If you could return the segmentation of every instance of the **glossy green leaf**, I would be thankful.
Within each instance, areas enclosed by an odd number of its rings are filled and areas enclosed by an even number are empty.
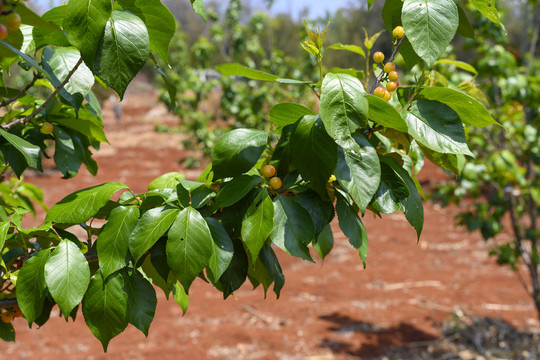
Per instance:
[[[65,197],[50,209],[46,216],[46,221],[51,222],[55,222],[71,224],[79,224],[85,222],[95,215],[102,207],[106,205],[112,195],[121,189],[127,189],[127,186],[121,183],[110,182],[77,191]]]
[[[427,148],[420,145],[422,151],[429,160],[434,164],[441,168],[460,176],[466,162],[465,156],[460,154],[455,155],[453,154],[449,154],[439,153]]]
[[[142,276],[136,269],[131,276],[129,276],[124,286],[127,297],[129,313],[129,323],[133,325],[147,336],[149,328],[153,320],[156,311],[157,301],[156,293],[150,282]]]
[[[82,303],[82,311],[87,325],[96,338],[102,343],[104,351],[106,352],[110,340],[124,331],[128,324],[129,315],[128,304],[128,296],[123,288],[124,284],[122,277],[117,275],[105,281],[102,274],[98,271],[92,278],[89,286]]]
[[[400,116],[399,112],[394,107],[384,100],[373,95],[368,94],[367,97],[369,105],[369,119],[376,122],[377,124],[397,130],[406,133],[408,132],[407,124],[404,119]]]
[[[307,245],[315,238],[315,229],[309,213],[299,204],[294,199],[284,196],[278,195],[274,200],[274,217],[273,221],[274,225],[270,236],[273,243],[289,254],[295,256],[311,261],[313,261],[309,252]]]
[[[312,110],[302,105],[290,102],[277,104],[270,108],[269,113],[269,117],[271,121],[280,127],[295,123],[297,121],[305,115],[316,115]]]
[[[208,264],[213,252],[213,243],[212,236],[206,222],[199,212],[193,208],[189,207],[180,212],[177,216],[168,233],[167,249],[167,261],[171,269],[180,282],[187,294],[192,283],[199,274]]]
[[[163,61],[168,62],[169,45],[176,29],[176,22],[174,16],[164,4],[159,0],[119,0],[117,3],[121,5],[123,9],[127,10],[141,18],[145,24],[148,31],[150,46],[150,50],[156,53]]]
[[[388,165],[398,174],[408,187],[409,192],[409,196],[401,202],[403,206],[406,219],[416,229],[418,240],[423,228],[424,216],[422,200],[414,182],[407,170],[404,169],[395,159],[388,157],[382,157],[381,161]]]
[[[232,260],[234,247],[231,239],[225,229],[219,221],[213,218],[209,217],[205,218],[213,240],[213,250],[209,262],[209,267],[215,279],[219,279],[229,266]]]
[[[441,64],[445,64],[452,65],[460,69],[473,73],[474,75],[478,75],[478,73],[476,69],[471,65],[465,62],[456,60],[446,59],[440,59],[435,62],[435,65]]]
[[[5,242],[6,241],[8,232],[10,227],[10,223],[8,222],[0,222],[0,253],[2,252]]]
[[[366,137],[360,133],[356,133],[353,139],[343,142],[343,147],[339,151],[338,162],[335,171],[335,175],[339,183],[344,187],[354,200],[362,212],[364,213],[373,196],[377,190],[381,177],[381,171],[377,152]]]
[[[246,66],[236,63],[229,63],[216,66],[215,69],[223,75],[230,76],[239,76],[251,79],[265,81],[275,81],[279,79],[279,77],[268,73],[246,67]]]
[[[54,130],[56,136],[54,160],[57,167],[63,174],[66,179],[76,176],[81,166],[85,160],[85,154],[86,150],[81,138],[77,133],[58,126],[54,126]]]
[[[367,126],[368,110],[368,102],[364,88],[361,82],[356,78],[346,74],[336,74],[330,73],[325,76],[322,85],[321,92],[320,115],[328,134],[334,139],[339,141],[343,139],[348,138],[358,129],[363,129]]]
[[[313,247],[323,261],[328,254],[329,254],[333,247],[334,243],[334,239],[332,231],[330,224],[327,224],[324,228],[322,232],[318,235],[317,240],[313,245]]]
[[[41,161],[41,150],[37,145],[32,144],[16,135],[10,133],[0,128],[0,135],[7,141],[21,154],[28,165],[29,166],[38,170],[42,172]]]
[[[169,188],[174,189],[183,178],[184,180],[185,176],[178,172],[170,172],[160,176],[152,181],[148,186],[149,191],[161,189],[165,189]]]
[[[81,301],[87,290],[90,280],[90,271],[88,261],[77,246],[72,242],[68,240],[63,240],[57,246],[47,261],[44,268],[45,281],[51,295],[59,307],[66,320],[69,316],[71,312]]]
[[[248,258],[241,240],[237,239],[233,239],[233,244],[234,248],[233,255],[230,265],[219,279],[219,281],[213,278],[211,271],[207,273],[210,280],[220,291],[222,291],[225,299],[235,291],[240,288],[245,281],[248,273]]]
[[[409,196],[409,191],[407,186],[398,174],[389,166],[382,162],[381,167],[381,181],[379,187],[376,192],[370,205],[379,212],[387,214],[393,213],[401,209],[400,203]]]
[[[168,275],[166,279],[161,276],[153,264],[149,256],[144,259],[141,269],[144,273],[145,277],[153,283],[156,286],[160,288],[164,293],[167,299],[169,299],[170,294],[173,289],[175,283],[177,283],[177,280],[171,270]]]
[[[122,99],[128,85],[141,69],[148,58],[150,51],[149,35],[144,22],[138,17],[126,11],[113,11],[110,20],[106,23],[105,31],[98,47],[94,60],[94,72],[109,86],[115,90]]]
[[[17,303],[28,322],[29,326],[39,317],[42,312],[45,297],[47,292],[45,278],[45,266],[50,256],[50,251],[47,249],[39,252],[34,256],[30,258],[25,262],[18,275],[16,291],[17,291]]]
[[[18,30],[10,32],[8,37],[0,42],[4,46],[0,46],[0,64],[2,68],[7,69],[16,62],[18,61],[18,57],[21,57],[25,59],[31,59],[31,62],[28,62],[33,66],[37,65],[36,67],[42,70],[33,58],[32,58],[20,51],[23,45],[24,41],[24,36],[19,28]]]
[[[15,331],[12,324],[10,323],[5,323],[2,321],[0,321],[0,339],[7,342],[14,342],[15,340]]]
[[[355,53],[360,55],[364,57],[365,59],[366,55],[365,52],[362,47],[355,45],[347,45],[339,43],[337,43],[327,47],[328,49],[343,50]]]
[[[408,124],[409,132],[417,142],[433,150],[441,153],[460,154],[473,156],[467,145],[463,125],[457,113],[449,107],[441,102],[429,100],[419,100],[412,103],[409,110],[402,110],[402,116]]]
[[[252,262],[255,263],[261,248],[264,244],[272,231],[273,227],[274,210],[274,206],[267,190],[262,190],[247,210],[243,219],[241,232],[242,238],[251,256]]]
[[[316,192],[309,190],[304,192],[300,193],[295,197],[295,201],[299,203],[303,207],[307,210],[314,225],[315,233],[318,234],[325,228],[332,219],[334,215],[334,210],[332,202],[323,200]]]
[[[23,3],[17,3],[16,11],[20,16],[23,24],[29,25],[35,28],[41,28],[45,29],[49,31],[54,31],[61,30],[57,24],[50,22],[36,14]]]
[[[461,35],[472,39],[475,37],[474,33],[474,29],[462,7],[458,5],[459,21],[459,23],[458,28],[456,32]]]
[[[111,211],[106,223],[100,233],[97,239],[97,252],[99,260],[99,264],[104,277],[106,278],[116,271],[121,269],[126,266],[126,257],[128,253],[128,245],[130,235],[137,224],[139,216],[139,209],[134,206],[119,206]]]
[[[445,104],[454,110],[459,116],[462,122],[468,125],[479,127],[486,127],[486,126],[498,124],[492,117],[489,112],[479,101],[467,94],[459,91],[448,88],[436,87],[423,88],[420,94],[428,100],[434,100]]]
[[[259,261],[261,262],[269,276],[272,280],[274,284],[273,290],[279,300],[280,292],[284,285],[285,281],[284,275],[276,255],[270,244],[265,243],[261,249],[259,256]]]
[[[361,220],[356,211],[354,211],[352,205],[347,202],[342,196],[337,196],[336,211],[340,228],[346,237],[348,238],[351,245],[358,250],[359,254],[365,269],[367,260],[368,240],[367,233]]]
[[[500,22],[499,16],[498,12],[496,8],[496,4],[495,0],[469,0],[469,3],[473,5],[476,9],[494,23],[499,24]]]
[[[49,66],[59,82],[55,84],[53,81],[53,86],[58,87],[66,78],[78,62],[81,56],[78,50],[67,48],[58,48],[54,50],[46,47],[43,56],[48,66]],[[90,91],[94,83],[94,76],[88,67],[83,62],[73,74],[64,88],[69,94],[78,95],[82,100]]]
[[[201,17],[206,23],[207,19],[207,14],[204,5],[203,0],[190,0],[194,12],[201,16]]]
[[[261,131],[246,129],[235,129],[222,136],[217,142],[215,147],[212,152],[212,158],[213,170],[215,179],[219,179],[236,176],[248,171],[256,164],[264,150],[267,142],[268,134]]]
[[[94,57],[98,50],[98,45],[103,34],[104,29],[111,16],[112,10],[112,2],[109,0],[71,0],[66,7],[64,17],[63,28],[70,43],[81,51],[85,63],[92,69],[94,62]]]
[[[303,117],[294,128],[292,132],[289,145],[291,154],[291,159],[293,164],[298,170],[304,180],[313,182],[313,186],[321,193],[325,194],[325,186],[337,163],[338,153],[336,144],[328,134],[325,129],[322,120],[317,116],[308,115]]]
[[[453,0],[404,0],[401,17],[405,33],[410,41],[413,48],[420,58],[425,61],[430,69],[444,51],[454,36],[459,24],[459,15],[457,6]]]
[[[253,175],[241,175],[239,176],[235,176],[232,180],[225,183],[223,187],[217,195],[215,203],[214,208],[228,207],[236,203],[249,193],[255,186],[264,180],[259,176]]]
[[[180,283],[179,284],[178,282],[174,284],[173,291],[173,298],[177,304],[181,307],[183,314],[184,315],[185,315],[188,309],[189,305],[189,297]]]
[[[74,113],[72,117],[64,117],[69,114],[65,112],[61,114],[57,115],[53,113],[51,117],[53,118],[55,123],[62,125],[62,126],[76,131],[92,139],[102,142],[108,142],[103,128],[103,124],[100,119],[85,109],[84,108],[79,110],[77,118]]]
[[[128,242],[130,251],[136,263],[140,259],[145,252],[148,251],[161,236],[166,233],[174,221],[180,210],[176,208],[158,207],[149,210],[143,214],[132,233],[131,234]]]
[[[51,45],[65,47],[71,46],[64,32],[60,27],[63,23],[65,13],[67,6],[63,5],[52,8],[43,14],[41,18],[49,23],[52,23],[59,26],[55,29],[47,29],[39,27],[34,27],[32,33],[35,48],[38,50],[47,45]]]

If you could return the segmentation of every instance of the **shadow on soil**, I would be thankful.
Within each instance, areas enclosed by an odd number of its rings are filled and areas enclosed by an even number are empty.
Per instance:
[[[319,318],[332,324],[327,329],[333,332],[339,340],[326,338],[321,341],[320,346],[329,349],[335,354],[340,354],[358,357],[363,359],[367,358],[406,359],[468,359],[540,359],[540,331],[520,330],[504,320],[499,318],[487,318],[471,317],[459,312],[452,314],[451,318],[443,324],[441,330],[443,335],[439,337],[426,333],[412,325],[403,323],[391,328],[384,328],[376,324],[356,320],[337,314],[323,316]],[[351,345],[353,336],[361,336],[363,343],[357,348]]]
[[[336,354],[344,354],[362,357],[369,357],[378,356],[386,352],[391,348],[413,342],[427,342],[435,340],[437,338],[421,330],[410,324],[402,323],[389,329],[376,324],[368,322],[355,320],[349,317],[335,313],[330,315],[321,316],[320,319],[327,321],[332,324],[327,329],[338,335],[339,340],[327,338],[323,339],[320,344],[321,347],[327,348]],[[362,337],[366,339],[360,347],[356,348],[347,341],[358,334],[361,334]]]

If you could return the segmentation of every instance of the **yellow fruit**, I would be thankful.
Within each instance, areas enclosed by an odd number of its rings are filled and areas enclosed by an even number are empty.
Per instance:
[[[276,170],[274,166],[270,165],[267,165],[263,167],[261,171],[262,175],[268,178],[270,178],[274,176],[276,172]]]
[[[395,71],[395,64],[391,62],[389,62],[385,64],[383,68],[384,72],[389,73],[393,71]]]
[[[373,56],[373,60],[377,63],[381,63],[383,62],[385,57],[383,53],[381,52],[375,52]]]
[[[41,133],[47,135],[51,134],[53,131],[53,125],[47,122],[46,122],[41,126],[40,131]]]
[[[15,13],[12,12],[6,16],[5,23],[6,27],[10,30],[14,31],[18,29],[19,29],[20,26],[22,22],[22,20],[19,14]]]
[[[278,177],[274,177],[270,179],[269,183],[271,187],[275,190],[277,190],[281,188],[282,186],[282,180]]]
[[[400,39],[404,36],[404,28],[402,26],[398,26],[393,29],[393,33],[392,33],[395,38]]]

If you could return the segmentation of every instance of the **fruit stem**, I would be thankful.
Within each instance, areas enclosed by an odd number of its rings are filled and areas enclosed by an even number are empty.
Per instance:
[[[387,62],[392,62],[394,59],[400,47],[404,41],[406,37],[407,36],[402,37],[395,47],[392,53]],[[375,89],[378,87],[382,79],[385,75],[386,74],[383,70],[376,79],[376,81],[373,85],[370,91],[370,94],[373,94]]]

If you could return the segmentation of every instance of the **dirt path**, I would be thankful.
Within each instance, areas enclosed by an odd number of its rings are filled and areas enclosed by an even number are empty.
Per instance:
[[[453,227],[453,210],[443,209],[428,203],[425,207],[425,226],[421,240],[417,246],[414,232],[401,214],[386,216],[381,220],[366,216],[365,223],[370,240],[367,270],[363,269],[357,254],[334,223],[336,247],[325,262],[314,264],[279,254],[286,279],[285,287],[278,302],[270,291],[266,300],[261,289],[253,290],[247,285],[226,301],[207,284],[197,280],[191,289],[189,313],[183,318],[180,309],[172,300],[168,302],[160,292],[157,312],[148,339],[132,327],[111,342],[108,354],[102,354],[101,346],[86,327],[80,313],[74,325],[54,316],[41,330],[29,329],[22,320],[16,321],[17,343],[1,343],[2,353],[11,359],[161,359],[307,359],[316,360],[376,358],[395,346],[433,340],[441,335],[441,325],[455,310],[479,316],[502,317],[515,326],[539,328],[531,302],[510,271],[497,266],[487,255],[488,246],[477,236]],[[183,171],[189,179],[196,177],[197,171],[184,171],[179,168],[177,160],[183,152],[180,134],[157,134],[152,130],[156,121],[174,124],[174,120],[160,106],[155,107],[150,94],[132,94],[121,125],[114,123],[110,107],[105,106],[106,132],[110,141],[96,156],[100,169],[96,179],[84,171],[74,180],[62,181],[58,172],[26,179],[44,188],[48,206],[53,204],[68,193],[84,187],[108,181],[122,181],[137,192],[145,191],[148,183],[160,174],[170,171]],[[423,176],[426,180],[441,176],[440,172],[429,168]]]

